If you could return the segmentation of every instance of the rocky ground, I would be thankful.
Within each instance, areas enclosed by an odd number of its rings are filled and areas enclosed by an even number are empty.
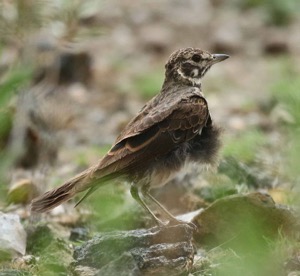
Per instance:
[[[2,238],[0,238],[1,275],[116,275],[115,271],[123,271],[123,275],[189,275],[296,275],[300,274],[298,225],[299,187],[299,122],[300,22],[298,1],[215,1],[113,1],[58,2],[36,5],[21,1],[19,5],[5,1],[0,4],[1,11],[0,66],[0,126],[2,156],[0,166],[1,179],[0,214]],[[157,229],[130,196],[128,188],[123,182],[103,187],[75,209],[72,201],[40,217],[30,217],[29,202],[34,196],[53,187],[98,161],[110,147],[121,129],[160,88],[164,77],[164,65],[169,55],[176,49],[189,46],[198,47],[214,52],[229,54],[231,59],[211,69],[203,81],[203,90],[209,104],[213,120],[223,128],[223,147],[218,168],[208,170],[194,166],[189,167],[164,187],[152,192],[171,212],[196,225],[199,230],[183,225]]]

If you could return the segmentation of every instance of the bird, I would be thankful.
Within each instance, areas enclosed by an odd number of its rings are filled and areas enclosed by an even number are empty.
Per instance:
[[[132,196],[151,216],[159,226],[165,226],[165,222],[158,218],[148,205],[145,200],[153,203],[163,212],[169,224],[177,224],[181,223],[159,202],[151,194],[149,190],[162,186],[176,175],[185,164],[190,162],[211,165],[216,165],[218,157],[218,152],[221,145],[221,128],[214,124],[211,117],[207,102],[202,91],[202,79],[211,66],[228,58],[227,54],[212,54],[199,48],[188,47],[180,49],[172,53],[165,65],[165,78],[160,92],[142,107],[138,113],[124,128],[108,152],[99,162],[67,181],[63,185],[48,192],[34,199],[31,204],[31,212],[36,213],[41,213],[49,210],[72,198],[80,192],[88,191],[75,206],[104,184],[108,183],[117,178],[130,184],[130,192]]]

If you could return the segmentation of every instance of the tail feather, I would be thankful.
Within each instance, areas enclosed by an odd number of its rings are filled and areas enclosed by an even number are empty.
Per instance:
[[[82,174],[79,175],[70,180],[61,186],[53,190],[47,192],[39,197],[35,198],[31,203],[31,211],[33,212],[40,213],[48,211],[68,200],[75,196],[79,191],[78,190],[78,185],[82,184],[83,183],[86,176],[83,172]]]
[[[88,190],[88,191],[83,197],[76,205],[76,206],[94,191],[101,186],[107,183],[108,180],[112,180],[119,175],[115,173],[108,173],[103,170],[99,170],[97,165],[84,171],[68,181],[61,186],[53,190],[47,192],[39,197],[35,198],[31,203],[31,211],[33,212],[40,213],[48,211],[68,200],[75,196],[78,193]]]
[[[38,197],[32,201],[31,206],[31,211],[33,212],[42,213],[40,212],[45,212],[52,209],[57,206],[73,197],[75,194],[73,188],[75,183],[70,182],[72,183],[67,183],[64,185],[58,188],[48,192],[39,197]]]

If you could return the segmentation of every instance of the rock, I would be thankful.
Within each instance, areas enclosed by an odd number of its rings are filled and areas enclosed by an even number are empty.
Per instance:
[[[192,267],[194,252],[192,241],[193,228],[186,224],[168,226],[161,228],[155,227],[150,229],[146,229],[126,231],[120,231],[100,234],[79,247],[75,248],[74,255],[75,262],[73,263],[75,270],[79,266],[85,266],[100,269],[97,275],[121,275],[158,274],[170,272],[174,275],[187,271]]]
[[[139,275],[142,273],[140,273],[136,262],[131,253],[125,252],[104,266],[98,271],[96,275],[99,276],[104,275],[108,275],[131,276]]]
[[[92,77],[92,60],[90,56],[87,52],[70,52],[66,51],[61,53],[58,57],[59,61],[59,84],[81,83],[88,87],[90,84]]]
[[[227,53],[228,54],[235,53],[239,52],[242,48],[243,35],[242,30],[240,24],[236,24],[236,18],[232,14],[221,14],[213,21],[214,29],[211,36],[211,48],[213,52]]]
[[[300,276],[300,271],[293,271],[291,272],[286,276]]]
[[[70,241],[84,241],[88,239],[89,237],[89,232],[87,228],[79,227],[75,227],[77,228],[73,228],[70,233],[70,238],[69,236]]]
[[[140,40],[145,49],[148,50],[152,51],[156,53],[164,53],[165,51],[168,47],[169,41],[173,40],[171,29],[166,27],[162,27],[161,24],[154,24],[150,25],[147,25],[143,27],[140,28]]]
[[[148,248],[137,248],[133,249],[131,253],[139,268],[144,271],[148,272],[152,274],[160,273],[164,270],[164,273],[168,271],[173,273],[177,270],[178,273],[182,272],[182,267],[191,268],[193,261],[193,248],[189,242],[180,242],[172,244],[157,244],[153,245]]]
[[[8,201],[11,203],[20,204],[24,204],[29,203],[32,199],[38,195],[38,189],[30,179],[21,179],[12,185],[8,192]]]
[[[24,269],[28,268],[33,265],[35,265],[38,261],[39,258],[32,255],[24,255],[24,256],[16,258],[13,260],[13,264],[20,269],[22,268]]]
[[[273,29],[275,30],[269,30],[269,32],[264,36],[263,41],[263,46],[262,46],[265,53],[274,55],[279,54],[285,54],[289,52],[288,38],[286,34],[286,32],[278,31],[278,29]]]
[[[93,276],[97,275],[98,270],[94,268],[83,266],[78,266],[74,269],[73,274],[76,276]]]
[[[26,250],[26,233],[20,221],[19,216],[12,214],[5,214],[1,212],[0,213],[0,253],[1,259],[4,258],[4,259],[20,255],[24,255]]]
[[[233,248],[237,248],[243,244],[244,248],[249,248],[249,245],[253,246],[256,244],[259,246],[264,246],[267,239],[275,239],[279,234],[292,236],[296,233],[297,223],[295,216],[290,210],[283,206],[276,204],[269,195],[257,192],[247,194],[228,196],[217,200],[197,216],[194,218],[193,223],[198,226],[198,230],[194,237],[196,242],[213,246],[219,245],[225,243]]]

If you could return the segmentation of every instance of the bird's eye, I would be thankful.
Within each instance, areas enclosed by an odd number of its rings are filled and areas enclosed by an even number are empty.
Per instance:
[[[192,60],[195,62],[199,62],[201,60],[201,56],[197,54],[195,54],[192,56]]]

